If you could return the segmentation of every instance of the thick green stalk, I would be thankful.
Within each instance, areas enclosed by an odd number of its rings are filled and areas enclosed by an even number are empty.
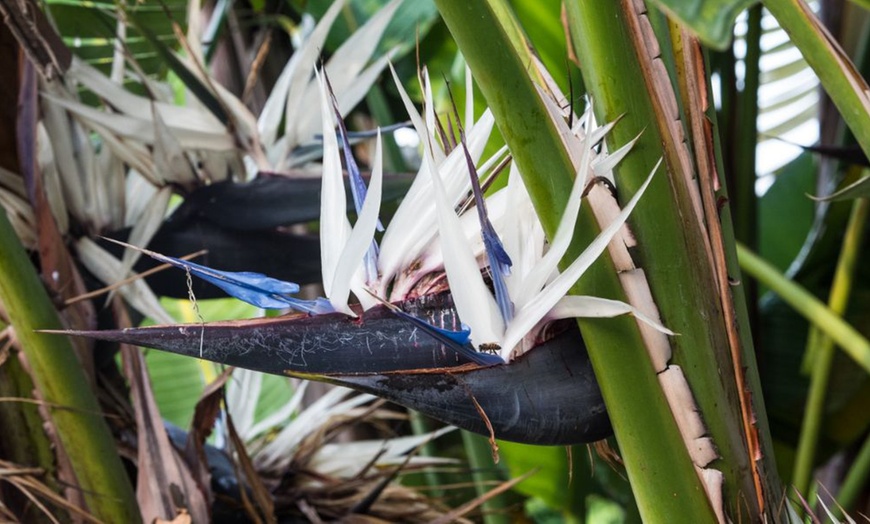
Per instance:
[[[40,468],[44,473],[39,479],[53,491],[60,491],[55,475],[55,458],[36,405],[26,401],[32,397],[33,387],[32,379],[14,355],[0,365],[0,421],[0,425],[3,429],[3,435],[0,441],[0,457],[19,465]],[[14,513],[17,509],[30,505],[30,501],[16,492],[11,486],[6,486],[9,499],[4,502]],[[52,522],[49,517],[31,512],[28,517],[34,522],[43,523]],[[5,494],[0,489],[0,499]]]
[[[833,340],[848,355],[870,374],[870,341],[835,313],[808,291],[779,272],[776,268],[742,245],[737,246],[741,269],[748,275],[756,279],[776,293],[790,306]]]
[[[55,310],[44,288],[4,212],[0,212],[0,298],[5,306],[24,354],[28,360],[34,381],[44,400],[48,403],[53,423],[64,447],[90,512],[100,521],[132,523],[140,522],[140,516],[131,484],[116,449],[114,440],[100,413],[100,407],[91,391],[80,364],[68,340],[64,337],[39,333],[38,329],[58,329],[62,327]]]
[[[798,492],[804,494],[808,492],[815,460],[815,453],[823,419],[826,395],[835,352],[834,342],[829,336],[816,337],[819,346],[813,350],[814,355],[809,393],[799,441],[792,482]],[[870,200],[862,197],[854,202],[833,281],[828,304],[829,309],[836,314],[841,315],[845,313],[853,285],[857,261],[870,208]]]
[[[776,473],[745,306],[743,286],[733,284],[723,291],[717,282],[727,279],[714,272],[724,266],[728,276],[737,273],[730,216],[725,210],[698,217],[693,202],[696,181],[692,173],[681,173],[682,136],[691,137],[697,153],[718,150],[704,142],[704,128],[695,134],[687,121],[680,136],[671,134],[672,118],[667,99],[675,100],[664,84],[669,78],[657,77],[651,64],[653,49],[641,46],[645,39],[630,30],[632,2],[588,0],[566,2],[569,23],[586,84],[594,100],[599,122],[624,117],[607,139],[612,149],[644,131],[632,153],[616,168],[616,183],[621,194],[630,194],[642,181],[645,173],[664,155],[669,173],[652,184],[630,220],[639,245],[632,251],[647,275],[652,293],[666,325],[681,335],[671,339],[674,363],[682,367],[709,434],[722,458],[709,466],[725,474],[724,504],[732,519],[757,520],[775,514],[781,491]],[[691,52],[692,41],[673,42],[677,60],[677,80],[683,96],[675,102],[703,99],[703,94],[689,90],[705,89],[703,79],[693,76],[703,68],[687,69],[683,54]],[[711,109],[685,106],[682,115],[698,117],[700,126],[716,121]],[[714,253],[721,240],[722,257],[712,256],[705,246],[710,243]],[[748,417],[741,412],[741,392],[747,402]],[[718,220],[722,239],[716,236],[713,220]],[[751,451],[747,442],[757,443],[759,448]],[[724,197],[724,188],[711,198]],[[658,97],[653,97],[652,88],[658,89]],[[719,159],[713,158],[711,163],[719,166]],[[737,386],[742,380],[748,387]]]
[[[433,499],[440,499],[444,497],[443,483],[437,470],[435,467],[424,469],[423,476],[427,492]],[[411,428],[414,435],[423,435],[432,431],[429,421],[420,413],[414,410],[409,410],[409,416]],[[420,447],[419,455],[423,457],[430,457],[439,456],[434,442],[430,441]]]
[[[646,522],[674,522],[677,517],[686,522],[710,522],[715,518],[662,391],[635,321],[629,317],[605,320],[582,320],[580,324],[615,430],[640,512]],[[519,167],[545,231],[553,237],[569,193],[574,169],[555,128],[533,84],[531,58],[520,30],[503,2],[496,0],[436,0],[436,4],[465,57],[490,107]],[[583,276],[573,292],[624,299],[618,276],[608,256],[604,256]],[[598,227],[587,206],[583,206],[577,232],[566,259],[573,260],[596,234]],[[643,166],[645,177],[654,164]],[[661,185],[664,176],[653,183]]]
[[[865,155],[870,156],[870,103],[867,96],[868,86],[855,69],[852,63],[803,0],[764,0],[763,4],[770,11],[798,48],[819,79],[827,94],[829,95],[857,140]]]
[[[483,496],[505,480],[493,463],[491,442],[485,437],[462,430],[461,434],[466,456],[472,469],[472,477],[477,495]],[[510,504],[506,492],[487,501],[481,505],[484,524],[507,524],[513,521],[508,512]]]

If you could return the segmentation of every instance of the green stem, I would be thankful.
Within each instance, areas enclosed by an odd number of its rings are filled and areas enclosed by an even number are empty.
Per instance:
[[[773,15],[792,40],[816,74],[825,90],[839,110],[843,118],[855,136],[865,155],[870,156],[870,106],[866,94],[868,87],[851,62],[803,0],[764,0],[763,4]]]
[[[94,516],[101,521],[133,523],[140,522],[141,518],[131,484],[118,454],[115,442],[105,422],[79,362],[68,339],[61,336],[38,333],[38,329],[58,329],[62,327],[56,311],[4,212],[0,212],[0,299],[6,308],[23,352],[29,364],[34,381],[48,407],[54,427],[62,443],[88,507]]]
[[[0,425],[3,429],[3,436],[0,440],[0,457],[19,465],[39,468],[45,473],[39,478],[49,489],[61,493],[56,479],[55,457],[43,426],[44,422],[40,416],[36,405],[25,400],[33,398],[33,382],[18,359],[14,355],[0,365],[0,404]],[[11,510],[21,515],[26,513],[22,510],[31,505],[31,501],[22,496],[7,492],[9,499],[4,502]],[[41,524],[52,522],[50,517],[30,511],[27,518]],[[0,338],[0,345],[6,342]],[[4,327],[1,321],[0,327]]]
[[[837,502],[847,511],[853,507],[859,496],[865,488],[865,484],[870,476],[870,436],[864,442],[859,453],[848,472],[837,496]],[[839,508],[834,507],[832,511],[837,518],[841,512]]]
[[[462,430],[461,432],[466,456],[472,469],[472,476],[476,492],[479,497],[484,495],[505,480],[493,462],[491,446],[489,440],[485,437]],[[509,504],[506,494],[502,494],[487,501],[481,507],[483,514],[483,523],[488,524],[507,524],[513,521],[507,511]]]
[[[684,444],[635,321],[627,317],[604,320],[580,320],[581,328],[616,434],[641,514],[647,522],[673,522],[676,514],[687,522],[710,522],[716,518]],[[435,0],[440,12],[465,57],[519,168],[544,229],[550,237],[555,233],[571,187],[574,169],[557,129],[535,87],[533,60],[522,31],[502,0]],[[606,253],[591,267],[572,292],[625,300],[617,272]],[[565,261],[574,260],[597,233],[598,225],[588,206],[582,206],[580,221]],[[636,146],[656,156],[649,164],[645,155],[631,179],[639,185],[659,158],[660,146]],[[607,47],[611,66],[621,63],[624,43],[611,41]],[[632,138],[650,122],[632,121],[628,131]],[[597,4],[589,10],[610,11],[612,0],[578,4]],[[652,184],[665,188],[663,175]],[[600,72],[604,77],[612,73],[602,67]],[[601,95],[594,93],[596,103],[602,103]],[[635,76],[631,88],[638,88]],[[569,9],[579,3],[567,2]]]
[[[424,471],[424,479],[430,496],[435,499],[443,498],[444,492],[438,471],[434,467],[428,468]],[[428,433],[432,430],[429,421],[420,413],[414,410],[408,410],[412,431],[414,435],[423,435]],[[430,441],[423,445],[419,453],[420,456],[429,457],[435,457],[439,455],[435,443]]]
[[[675,99],[665,86],[669,79],[658,75],[643,29],[644,16],[631,13],[637,3],[587,0],[566,2],[569,24],[588,90],[595,102],[596,115],[601,123],[623,116],[606,140],[614,148],[643,131],[637,144],[615,170],[616,186],[622,195],[633,193],[645,171],[663,155],[669,172],[653,183],[629,221],[638,242],[632,253],[648,277],[650,289],[666,325],[682,335],[669,339],[673,350],[673,364],[681,366],[705,423],[708,435],[716,444],[721,458],[713,467],[725,475],[726,508],[732,520],[771,518],[782,494],[777,476],[744,301],[744,286],[732,286],[711,297],[721,278],[714,271],[715,263],[705,245],[720,243],[713,226],[716,215],[698,217],[694,203],[698,196],[696,182],[688,182],[682,166],[683,141],[691,137],[696,152],[715,149],[715,116],[712,110],[700,116],[700,129],[691,129],[691,121],[676,131],[669,101]],[[693,41],[680,39],[658,45],[662,52],[668,43],[678,57],[675,63],[683,115],[691,117],[704,109],[687,105],[701,100],[704,94],[691,91],[704,88],[703,78],[692,78],[701,71],[688,68]],[[724,260],[729,275],[737,272],[733,232],[727,208],[718,213]],[[752,394],[751,401],[723,403],[723,399],[739,398],[738,383],[741,379]],[[704,122],[711,122],[714,144],[705,143]],[[714,197],[727,198],[724,183]],[[747,442],[757,442],[761,449],[749,451]],[[650,520],[642,502],[638,500],[644,520]],[[744,417],[740,410],[752,411],[757,417]],[[763,460],[753,460],[753,452],[759,452]],[[725,318],[728,310],[734,313],[733,318]]]
[[[741,268],[747,274],[767,286],[800,314],[825,333],[864,369],[870,372],[870,342],[850,325],[804,288],[786,277],[773,266],[739,243],[737,249]]]
[[[815,357],[813,361],[809,393],[799,441],[793,476],[793,484],[799,493],[806,494],[809,487],[815,460],[815,453],[824,413],[826,395],[835,353],[834,341],[828,336],[818,337],[819,346],[814,350]],[[862,197],[854,202],[830,293],[828,306],[834,314],[843,315],[847,307],[854,280],[856,265],[870,208],[870,200]]]

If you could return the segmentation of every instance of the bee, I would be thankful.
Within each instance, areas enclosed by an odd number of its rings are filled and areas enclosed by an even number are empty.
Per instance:
[[[498,344],[494,343],[484,343],[479,346],[480,351],[492,354],[498,354],[501,348]]]

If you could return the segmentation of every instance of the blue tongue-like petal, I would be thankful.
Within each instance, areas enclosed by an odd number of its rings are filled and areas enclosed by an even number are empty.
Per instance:
[[[479,181],[476,169],[473,161],[465,143],[464,134],[461,134],[461,146],[464,152],[471,180],[473,194],[481,227],[482,237],[490,268],[497,304],[506,326],[512,319],[514,314],[514,306],[509,296],[505,279],[510,273],[512,262],[504,248],[488,216],[482,190]]]
[[[240,272],[220,271],[195,263],[167,256],[111,239],[106,239],[129,248],[135,249],[159,261],[182,269],[217,286],[233,297],[263,309],[283,309],[290,308],[314,315],[335,312],[328,300],[321,298],[310,300],[301,300],[287,295],[299,292],[299,286],[295,283],[283,281],[256,272]]]
[[[391,311],[401,318],[406,320],[421,328],[424,332],[458,353],[470,361],[482,366],[487,366],[505,363],[501,356],[477,351],[470,344],[471,329],[463,324],[461,330],[453,331],[435,326],[424,320],[412,315],[389,303],[382,301]]]

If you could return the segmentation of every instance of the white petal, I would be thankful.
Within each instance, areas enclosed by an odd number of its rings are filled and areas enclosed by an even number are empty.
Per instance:
[[[340,256],[332,285],[328,295],[334,306],[337,300],[346,305],[354,274],[362,268],[364,256],[372,244],[378,219],[381,201],[382,185],[382,172],[381,135],[378,131],[372,174],[364,202],[356,223]],[[361,301],[370,298],[363,290],[357,290],[356,295]]]
[[[515,162],[510,167],[509,179],[506,188],[506,211],[503,219],[494,224],[513,263],[510,273],[506,279],[510,295],[517,309],[521,308],[528,299],[522,297],[522,284],[538,264],[542,257],[545,238],[541,225]]]
[[[582,274],[589,268],[605,249],[611,240],[621,228],[650,183],[661,162],[660,159],[647,179],[611,224],[607,226],[573,263],[539,294],[518,311],[513,321],[508,327],[502,345],[502,356],[508,358],[513,347],[549,312],[577,281]]]
[[[397,465],[403,463],[407,460],[406,454],[456,428],[452,426],[447,426],[434,432],[404,437],[397,437],[385,439],[357,441],[327,444],[318,448],[307,467],[319,474],[348,478],[358,475],[366,468],[370,467],[373,459],[377,467],[381,468],[390,465]],[[424,461],[429,461],[431,457],[418,457]]]
[[[562,298],[547,315],[548,318],[555,319],[584,317],[589,318],[608,318],[626,314],[630,314],[662,333],[669,335],[675,334],[659,322],[644,314],[631,305],[621,301],[591,296],[568,295]]]
[[[470,192],[470,182],[464,154],[461,148],[455,148],[440,165],[433,161],[431,164],[424,162],[414,182],[394,215],[389,227],[384,235],[379,262],[379,267],[383,279],[387,281],[403,268],[412,264],[423,252],[426,247],[436,235],[437,223],[435,206],[432,197],[432,184],[430,166],[438,166],[437,171],[441,173],[447,199],[452,209]],[[478,162],[494,125],[494,118],[488,110],[482,116],[467,137],[467,145],[473,160]],[[438,152],[438,147],[427,141],[426,135],[421,135],[421,140],[432,149]]]
[[[109,79],[98,70],[75,56],[67,74],[76,80],[103,99],[111,101],[112,106],[122,113],[132,117],[148,121],[152,120],[152,105],[168,127],[172,129],[183,129],[210,134],[227,134],[225,124],[221,123],[211,112],[194,107],[181,106],[160,102],[155,102],[148,98],[136,95],[125,88]]]
[[[472,343],[477,346],[483,343],[492,343],[499,340],[504,330],[504,325],[495,300],[485,284],[476,259],[466,241],[459,218],[455,213],[452,205],[448,202],[440,176],[434,169],[432,176],[438,221],[439,236],[442,243],[446,273],[457,311],[462,322],[470,327]],[[433,163],[429,150],[431,145],[426,143],[424,162]]]
[[[605,156],[599,156],[592,165],[595,176],[608,176],[615,166],[625,157],[635,144],[640,137],[640,133],[636,137],[612,153]]]
[[[434,137],[434,130],[427,126],[422,117],[417,110],[414,104],[404,88],[392,64],[390,64],[390,70],[406,111],[410,118],[421,141],[425,140],[428,137]],[[443,152],[440,148],[435,148],[432,152],[436,162],[436,165],[440,165],[443,161],[445,156]]]
[[[43,92],[44,98],[74,114],[89,125],[94,124],[108,128],[112,132],[122,137],[132,139],[152,145],[155,141],[155,132],[154,125],[150,118],[141,118],[105,112],[82,103],[62,99]],[[232,150],[236,147],[233,138],[227,132],[216,132],[177,127],[173,130],[181,148],[186,150],[199,149],[214,151],[227,151]]]
[[[584,142],[583,153],[581,157],[580,166],[576,174],[567,205],[563,213],[556,233],[547,253],[530,273],[523,283],[520,294],[516,298],[517,302],[524,303],[536,295],[543,287],[550,275],[554,272],[569,246],[574,232],[581,203],[581,197],[586,185],[592,153],[588,142]]]
[[[372,396],[367,394],[354,395],[344,400],[351,391],[344,388],[333,388],[299,413],[297,417],[285,427],[257,453],[255,458],[258,464],[266,470],[284,470],[295,454],[296,449],[306,437],[321,430],[330,418],[338,416],[348,416],[356,407],[376,399]],[[297,390],[294,396],[301,393]]]
[[[425,122],[431,137],[434,141],[436,137],[437,124],[435,114],[435,104],[428,73],[428,69],[424,66],[422,70],[422,84],[424,100],[423,99]],[[442,144],[442,150],[446,150],[448,144]],[[437,149],[433,146],[433,151]]]
[[[375,52],[385,30],[402,0],[394,0],[383,7],[362,26],[351,34],[331,56],[325,67],[338,102],[340,115],[344,116],[370,91],[371,87],[387,64],[388,56],[383,56],[378,59],[375,67],[365,68]],[[303,111],[297,113],[295,126],[298,130],[299,141],[309,140],[318,129],[317,120],[311,112]],[[313,107],[318,95],[316,86],[310,84],[304,94],[302,102],[298,107],[303,108]]]
[[[327,296],[336,310],[353,315],[347,304],[347,293],[342,297],[331,298],[330,291],[334,285],[334,278],[339,261],[351,229],[346,214],[346,197],[338,145],[334,126],[333,113],[324,82],[319,77],[321,88],[321,112],[323,120],[323,144],[324,148],[321,199],[320,232],[321,259],[323,283]]]
[[[299,56],[299,61],[294,67],[293,76],[287,88],[284,106],[284,121],[290,124],[284,133],[287,138],[286,147],[292,149],[302,141],[311,137],[300,136],[299,131],[294,124],[298,114],[308,109],[302,105],[304,94],[310,85],[311,73],[320,55],[332,24],[345,5],[345,0],[336,0],[330,7],[319,22],[304,45],[293,54],[292,60]]]
[[[590,122],[587,128],[588,134],[587,139],[589,144],[593,146],[603,139],[616,124],[618,119],[608,123],[603,126],[595,128],[592,128],[592,113],[589,113]]]
[[[250,440],[278,426],[283,426],[288,423],[292,423],[292,416],[299,408],[301,404],[308,386],[312,382],[306,381],[299,381],[298,385],[289,401],[278,409],[266,416],[260,421],[252,425],[249,429],[248,433],[245,437],[245,440]],[[238,399],[238,404],[243,405],[251,405],[250,397],[242,397]],[[228,405],[233,405],[228,400]]]

